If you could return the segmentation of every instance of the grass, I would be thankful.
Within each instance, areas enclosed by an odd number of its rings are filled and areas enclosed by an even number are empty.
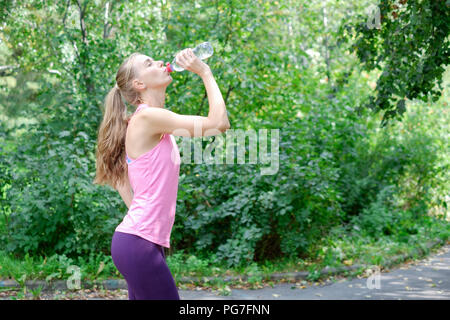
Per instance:
[[[274,273],[305,271],[309,272],[308,280],[317,281],[320,277],[318,271],[327,266],[336,267],[358,264],[373,266],[382,266],[387,259],[399,254],[410,253],[418,247],[438,238],[448,242],[450,232],[450,225],[447,220],[426,218],[415,222],[417,233],[405,236],[403,232],[393,235],[384,235],[370,236],[363,230],[341,226],[332,229],[327,237],[316,243],[310,252],[311,259],[291,259],[285,258],[274,261],[267,261],[259,263],[253,262],[245,266],[228,268],[213,262],[215,257],[200,258],[192,254],[188,255],[181,251],[167,257],[167,263],[180,289],[188,288],[189,284],[182,284],[179,280],[183,277],[191,277],[196,278],[191,285],[215,288],[225,295],[229,294],[230,286],[237,285],[246,288],[257,288]],[[55,255],[48,257],[31,257],[27,254],[23,259],[17,259],[0,250],[0,279],[14,279],[23,287],[26,280],[66,280],[73,276],[77,267],[80,272],[81,281],[100,281],[106,279],[122,277],[115,267],[110,256],[106,256],[102,254],[79,258],[75,260],[62,255]],[[245,283],[238,281],[224,281],[223,276],[237,276],[246,274],[248,278]],[[38,297],[41,289],[35,289],[32,294]],[[352,276],[362,273],[364,270],[357,270]],[[213,280],[207,281],[206,277],[213,277]]]

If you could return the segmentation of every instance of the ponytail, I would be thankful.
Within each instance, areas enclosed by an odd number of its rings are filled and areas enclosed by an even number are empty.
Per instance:
[[[118,184],[124,184],[127,171],[127,167],[125,159],[125,135],[128,123],[126,105],[124,104],[120,90],[116,84],[109,92],[106,98],[104,116],[98,132],[97,148],[96,155],[96,176],[93,183],[102,185],[105,184],[111,185],[113,188],[117,188]]]
[[[96,155],[96,176],[92,183],[101,185],[108,184],[117,190],[118,184],[124,184],[128,176],[128,167],[126,162],[125,143],[125,137],[129,118],[127,114],[127,107],[124,101],[136,106],[139,103],[140,97],[139,93],[132,88],[131,81],[136,78],[137,74],[133,66],[133,61],[141,53],[132,53],[120,66],[116,76],[116,84],[109,92],[106,97],[104,105],[104,116],[99,128],[98,135]]]

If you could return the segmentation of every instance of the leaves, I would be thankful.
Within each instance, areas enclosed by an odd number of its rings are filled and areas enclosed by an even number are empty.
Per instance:
[[[442,75],[444,71],[444,66],[450,64],[450,44],[448,37],[450,30],[450,7],[443,5],[442,1],[422,1],[414,0],[403,3],[400,10],[395,4],[395,0],[381,2],[379,8],[382,16],[380,30],[368,28],[363,22],[367,17],[358,14],[354,19],[341,28],[343,40],[350,36],[357,39],[349,46],[357,55],[367,70],[379,69],[383,72],[378,79],[374,102],[369,106],[376,111],[383,111],[382,126],[398,116],[402,116],[405,111],[404,99],[419,99],[425,101],[435,101],[441,94]],[[392,18],[389,17],[392,12]]]
[[[439,94],[435,85],[448,58],[445,37],[447,8],[433,6],[430,1],[410,1],[397,8],[395,18],[388,4],[381,3],[381,28],[368,29],[356,22],[363,18],[366,1],[349,2],[196,1],[197,7],[186,1],[88,1],[84,11],[76,2],[31,0],[26,2],[6,2],[1,4],[0,45],[0,66],[11,66],[0,70],[0,107],[7,120],[0,121],[0,208],[1,212],[0,239],[7,251],[18,253],[85,255],[99,251],[109,254],[111,234],[126,212],[126,207],[117,192],[106,186],[94,186],[96,140],[105,96],[113,85],[118,67],[130,53],[140,52],[168,62],[180,50],[207,40],[213,44],[216,53],[206,61],[210,65],[226,103],[233,129],[280,129],[279,170],[272,176],[261,175],[262,163],[229,165],[183,164],[180,173],[177,213],[171,239],[173,248],[216,255],[217,261],[232,266],[272,258],[316,252],[313,245],[334,226],[354,221],[354,232],[393,234],[406,241],[417,232],[417,227],[402,220],[398,227],[388,194],[389,186],[402,186],[418,199],[426,198],[425,185],[443,185],[445,165],[437,166],[446,146],[440,139],[447,123],[445,111],[427,116],[438,125],[432,136],[425,129],[425,112],[406,100]],[[176,113],[207,115],[209,102],[201,79],[189,72],[173,74],[174,82],[167,88],[165,105]],[[392,139],[374,129],[375,118],[362,109],[364,105],[384,112],[383,123],[395,116],[402,116],[408,130],[404,135],[387,126]],[[382,69],[377,78],[366,70]],[[373,92],[367,86],[372,83],[376,94],[370,98]],[[332,262],[340,254],[326,256]],[[356,51],[360,62],[347,49]],[[407,120],[416,111],[417,120]],[[102,262],[94,272],[103,272]]]

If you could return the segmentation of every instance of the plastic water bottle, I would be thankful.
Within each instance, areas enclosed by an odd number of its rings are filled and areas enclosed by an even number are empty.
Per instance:
[[[213,55],[213,49],[210,43],[208,42],[203,42],[197,46],[193,49],[193,53],[200,59],[203,60],[208,58]],[[179,72],[184,70],[185,69],[176,64],[176,56],[171,63],[166,63],[166,68],[169,73],[175,71]]]

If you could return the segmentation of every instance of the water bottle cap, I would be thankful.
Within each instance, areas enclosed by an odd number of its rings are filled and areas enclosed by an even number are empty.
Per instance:
[[[171,66],[169,62],[166,63],[166,68],[167,72],[171,73],[172,72],[174,71],[172,66]]]

